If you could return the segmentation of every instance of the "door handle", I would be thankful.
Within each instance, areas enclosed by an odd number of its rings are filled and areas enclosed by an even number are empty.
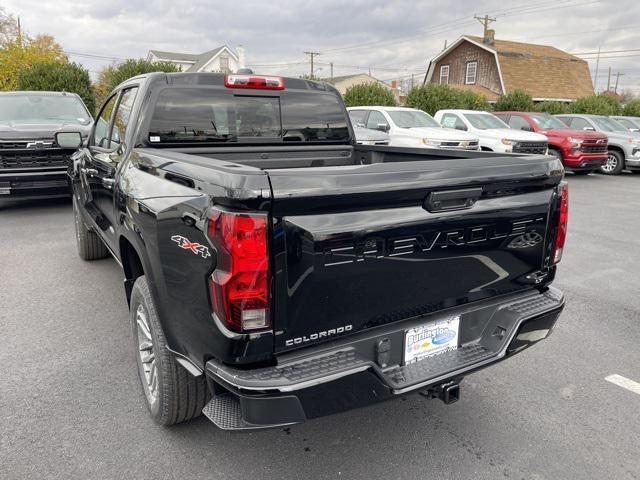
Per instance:
[[[108,189],[112,189],[115,184],[115,180],[116,179],[103,177],[101,180],[104,187]]]
[[[99,172],[95,169],[89,168],[80,168],[80,172],[90,177],[97,176]]]
[[[471,208],[478,200],[483,192],[483,188],[471,188],[469,189],[431,192],[424,202],[423,207],[430,212],[438,212],[465,209]]]

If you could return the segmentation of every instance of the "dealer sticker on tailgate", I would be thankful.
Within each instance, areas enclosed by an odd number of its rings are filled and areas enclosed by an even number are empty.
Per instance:
[[[458,348],[458,334],[460,317],[456,316],[434,322],[421,326],[407,330],[405,334],[405,348],[404,363],[408,364],[419,361],[427,357]]]

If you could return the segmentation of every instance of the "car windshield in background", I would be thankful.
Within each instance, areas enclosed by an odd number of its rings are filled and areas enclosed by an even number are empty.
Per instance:
[[[568,129],[567,125],[558,119],[550,115],[536,114],[532,114],[531,117],[538,127],[542,129]]]
[[[85,124],[91,121],[89,114],[81,101],[75,95],[64,95],[23,94],[18,95],[0,95],[0,122],[7,123],[16,123],[21,122],[40,123],[75,122]]]
[[[468,120],[474,128],[481,130],[492,129],[500,129],[511,128],[496,117],[490,114],[475,113],[473,114],[467,114],[465,115]]]
[[[387,112],[397,127],[402,128],[422,128],[426,127],[435,128],[443,128],[433,118],[424,112],[412,110],[399,110],[393,111],[387,111]]]
[[[595,124],[602,130],[608,132],[628,132],[628,129],[623,125],[612,119],[605,117],[593,117],[592,119]]]
[[[282,97],[266,96],[234,95],[232,91],[216,90],[201,88],[171,88],[162,92],[158,99],[149,130],[149,143],[241,143],[318,142],[344,141],[350,138],[345,115],[336,97],[332,95],[312,93],[285,92]]]

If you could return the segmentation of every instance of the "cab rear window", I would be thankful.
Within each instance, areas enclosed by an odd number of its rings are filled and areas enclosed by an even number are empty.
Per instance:
[[[283,91],[280,96],[241,95],[227,89],[197,88],[168,88],[159,94],[150,125],[148,136],[148,144],[202,144],[308,142],[322,143],[343,142],[350,139],[344,112],[336,96],[328,93]]]

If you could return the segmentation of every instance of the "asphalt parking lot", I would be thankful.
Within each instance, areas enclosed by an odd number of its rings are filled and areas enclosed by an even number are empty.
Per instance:
[[[570,234],[556,283],[566,294],[568,304],[551,338],[511,360],[468,377],[462,385],[462,400],[450,406],[418,395],[313,421],[295,427],[252,433],[225,433],[203,418],[171,428],[157,427],[146,413],[136,375],[132,343],[119,267],[113,259],[84,263],[76,254],[70,201],[62,200],[0,205],[0,366],[0,478],[14,479],[39,478],[100,478],[261,479],[265,478],[350,479],[498,479],[566,479],[640,479],[640,395],[604,380],[614,373],[640,383],[640,258],[639,175],[625,174],[619,177],[570,177]]]

